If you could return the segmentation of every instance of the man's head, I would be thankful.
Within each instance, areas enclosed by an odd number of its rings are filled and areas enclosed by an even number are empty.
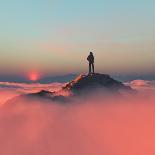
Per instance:
[[[91,53],[90,51],[90,55],[93,55],[92,51]]]

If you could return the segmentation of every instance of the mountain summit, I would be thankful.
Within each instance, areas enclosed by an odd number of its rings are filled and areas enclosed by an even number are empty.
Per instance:
[[[108,75],[107,74],[103,74],[95,73],[96,74],[92,74],[84,75],[82,74],[77,77],[77,78],[70,82],[66,84],[67,85],[62,88],[65,90],[69,90],[74,93],[82,93],[84,91],[92,91],[98,89],[98,88],[110,91],[116,91],[114,92],[121,90],[130,90],[132,89],[128,86],[126,86],[122,83],[116,80],[115,80]]]

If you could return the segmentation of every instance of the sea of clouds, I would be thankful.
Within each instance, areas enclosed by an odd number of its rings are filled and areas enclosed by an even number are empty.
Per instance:
[[[23,100],[17,103],[7,104],[6,101],[21,94],[37,92],[43,89],[51,91],[59,90],[64,84],[59,83],[43,84],[32,84],[18,83],[0,82],[0,154],[3,155],[154,155],[155,153],[155,96],[154,98],[155,90],[155,81],[134,80],[134,81],[124,83],[137,90],[134,94],[124,97],[116,96],[108,96],[106,97],[96,93],[90,97],[80,99],[67,104],[65,103],[59,104],[55,102],[43,103],[40,100],[29,103]]]

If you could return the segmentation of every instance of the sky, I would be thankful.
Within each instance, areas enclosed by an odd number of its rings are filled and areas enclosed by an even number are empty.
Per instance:
[[[154,70],[155,64],[155,19],[155,9],[155,0],[90,0],[81,0],[77,1],[69,0],[11,0],[0,0],[0,71],[0,75],[10,76],[13,75],[17,77],[21,76],[32,79],[44,77],[50,75],[61,75],[71,73],[86,73],[88,69],[86,58],[90,51],[93,51],[95,56],[95,68],[96,72],[104,73],[121,76],[138,76],[151,78],[155,78],[155,74]]]

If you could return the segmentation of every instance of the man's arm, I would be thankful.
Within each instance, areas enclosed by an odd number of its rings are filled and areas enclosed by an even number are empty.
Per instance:
[[[88,62],[89,60],[89,55],[87,58]]]

